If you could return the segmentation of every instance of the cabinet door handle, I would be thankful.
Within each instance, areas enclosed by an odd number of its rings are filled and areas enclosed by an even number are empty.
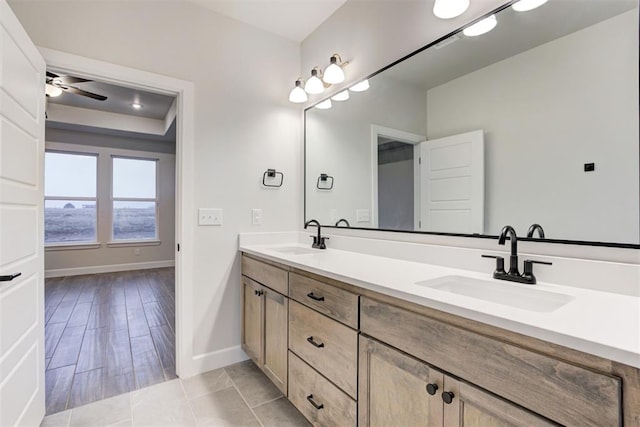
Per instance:
[[[323,404],[318,404],[314,401],[312,393],[305,398],[318,410],[325,408]]]
[[[433,383],[428,383],[426,387],[426,390],[429,395],[435,395],[438,389],[438,385]]]
[[[455,396],[453,392],[448,392],[446,391],[442,393],[442,400],[443,400],[445,404],[451,404]]]
[[[16,278],[20,276],[23,273],[19,272],[18,273],[9,275],[6,275],[0,276],[0,281],[11,281]]]
[[[265,293],[264,292],[263,290],[256,290],[254,291],[255,295],[260,296],[261,296]]]
[[[318,348],[322,348],[324,347],[324,343],[316,343],[313,338],[313,336],[311,336],[307,338],[307,341],[315,347]]]
[[[323,301],[326,299],[322,296],[317,296],[312,292],[311,292],[307,294],[308,297],[316,301]]]

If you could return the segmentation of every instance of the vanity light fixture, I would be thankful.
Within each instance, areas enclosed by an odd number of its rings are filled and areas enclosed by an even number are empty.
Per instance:
[[[315,106],[316,108],[321,109],[330,109],[332,106],[331,99],[326,99],[326,100],[319,103]]]
[[[369,84],[368,79],[366,79],[350,87],[349,88],[350,91],[357,92],[361,92],[365,91],[369,89]]]
[[[487,33],[493,29],[497,24],[497,20],[494,14],[468,27],[463,30],[463,34],[469,37],[473,37],[481,35]]]
[[[56,97],[62,94],[63,90],[59,87],[50,84],[46,84],[46,95],[52,97]]]
[[[331,100],[338,101],[345,101],[349,99],[349,91],[347,90],[345,90],[338,93],[331,97]]]
[[[304,87],[305,92],[312,94],[319,94],[323,92],[325,88],[323,83],[320,77],[322,77],[322,70],[318,67],[314,67],[311,71],[311,77],[307,81]]]
[[[449,19],[454,18],[464,13],[468,9],[470,2],[469,0],[435,0],[433,10],[434,15],[439,18],[444,19]]]
[[[302,103],[307,102],[308,98],[307,94],[303,88],[303,81],[301,78],[296,80],[294,88],[291,91],[289,95],[289,101],[293,103]]]
[[[330,65],[325,69],[323,77],[323,81],[329,84],[337,84],[343,82],[345,79],[345,75],[342,67],[348,63],[345,62],[343,63],[340,55],[336,53],[330,57]]]
[[[513,10],[520,12],[532,10],[545,4],[549,0],[520,0],[512,5]]]

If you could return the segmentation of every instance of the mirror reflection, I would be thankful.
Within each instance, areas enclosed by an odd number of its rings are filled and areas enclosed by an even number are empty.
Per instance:
[[[496,26],[489,32],[471,37],[461,31],[369,79],[367,91],[351,91],[348,101],[333,101],[330,109],[309,108],[305,113],[306,220],[316,218],[324,225],[333,225],[343,217],[351,227],[463,234],[497,235],[504,224],[511,224],[522,237],[533,223],[541,224],[548,239],[630,244],[640,244],[638,97],[638,4],[636,0],[591,0],[571,1],[551,0],[535,10],[519,12],[508,6],[495,14]]]

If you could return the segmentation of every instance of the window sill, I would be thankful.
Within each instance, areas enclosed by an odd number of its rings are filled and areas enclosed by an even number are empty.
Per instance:
[[[108,247],[125,247],[146,246],[159,246],[162,242],[158,240],[140,240],[128,241],[124,240],[122,241],[115,241],[107,242],[106,245]]]
[[[45,251],[56,251],[72,250],[95,249],[99,249],[103,244],[96,242],[94,243],[61,243],[57,244],[57,243],[45,245]]]

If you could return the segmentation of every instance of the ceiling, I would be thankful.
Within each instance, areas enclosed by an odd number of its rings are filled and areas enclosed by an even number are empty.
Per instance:
[[[347,1],[345,0],[187,0],[219,13],[256,27],[281,36],[296,42],[301,42],[323,22]]]
[[[80,89],[102,95],[107,96],[107,100],[101,101],[86,97],[64,92],[60,96],[47,98],[49,103],[66,105],[75,107],[121,114],[160,120],[165,118],[174,100],[173,96],[163,95],[114,85],[96,81],[90,81],[91,82],[78,83],[71,85]],[[136,110],[130,105],[135,102],[144,106]],[[53,70],[48,70],[60,76],[65,76],[70,74],[59,73]]]

